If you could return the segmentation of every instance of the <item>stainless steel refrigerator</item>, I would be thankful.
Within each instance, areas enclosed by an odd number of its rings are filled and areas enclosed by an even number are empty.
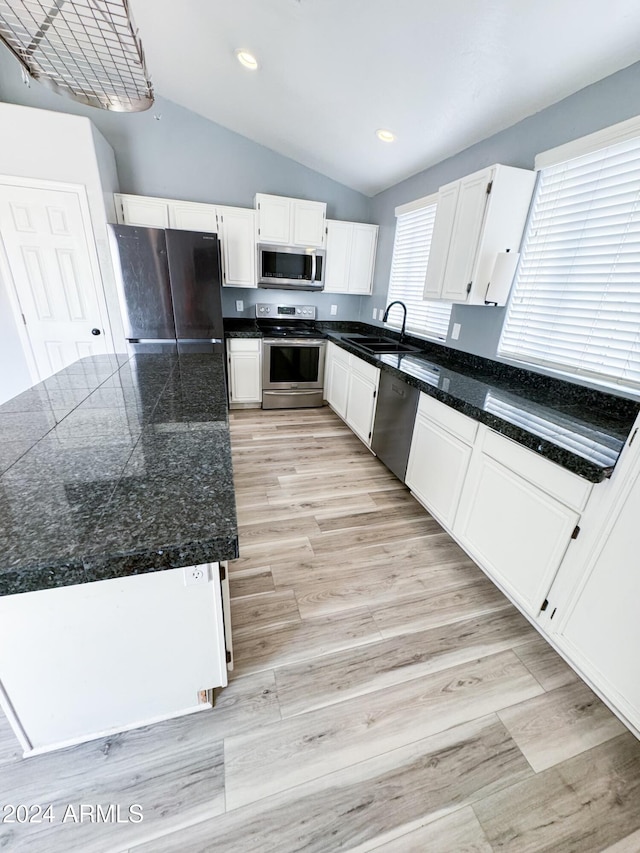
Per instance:
[[[223,352],[223,323],[221,301],[221,270],[219,241],[216,234],[125,225],[109,225],[109,235],[119,290],[126,339],[135,353],[182,352]]]

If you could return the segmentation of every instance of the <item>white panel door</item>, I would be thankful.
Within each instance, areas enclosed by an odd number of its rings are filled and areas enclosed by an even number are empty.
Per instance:
[[[92,259],[91,234],[84,217],[79,194],[69,190],[49,190],[0,184],[0,229],[11,276],[24,320],[39,377],[43,379],[80,358],[112,351],[111,334],[108,326],[101,281]]]
[[[349,272],[353,232],[353,223],[331,220],[327,220],[327,241],[325,283],[324,292],[330,292],[345,293],[349,292]]]
[[[442,290],[442,298],[453,301],[466,301],[470,291],[469,285],[473,285],[472,276],[488,200],[487,190],[492,174],[492,169],[486,169],[460,181],[460,190]]]
[[[218,206],[218,213],[223,263],[224,281],[224,286],[245,287],[257,288],[256,272],[256,234],[255,213],[252,209]]]
[[[291,239],[291,200],[286,197],[274,196],[262,194],[256,194],[256,201],[258,208],[258,238],[260,243],[288,244]]]
[[[184,202],[169,203],[169,227],[182,230],[217,233],[218,229],[216,208],[214,205]]]
[[[405,482],[432,514],[448,528],[452,528],[471,454],[471,447],[463,442],[428,419],[419,415],[416,420],[412,440]]]
[[[293,233],[292,238],[295,245],[311,247],[323,247],[325,242],[325,220],[326,204],[313,201],[295,200],[292,202],[293,208]]]
[[[424,299],[439,298],[441,295],[451,240],[456,208],[460,189],[460,182],[457,181],[440,189],[438,195],[436,214],[432,239],[430,246],[425,282]]]
[[[461,542],[483,569],[510,594],[516,603],[530,616],[537,616],[568,546],[579,515],[526,480],[485,454],[479,453],[469,471],[453,530]]]
[[[134,225],[146,227],[169,228],[169,209],[166,200],[145,197],[116,194],[116,208],[119,221],[123,224]]]
[[[352,246],[349,275],[349,292],[357,294],[370,294],[372,290],[373,276],[377,239],[378,229],[376,225],[353,223]]]
[[[352,430],[363,442],[369,446],[371,442],[375,405],[375,395],[378,383],[352,370],[350,371],[347,410],[345,420]]]

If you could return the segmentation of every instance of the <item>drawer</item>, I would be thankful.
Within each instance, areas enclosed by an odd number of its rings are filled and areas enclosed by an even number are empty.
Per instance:
[[[418,408],[418,414],[427,417],[447,431],[458,437],[463,441],[469,444],[473,444],[479,424],[474,420],[437,400],[421,392]]]
[[[573,509],[581,511],[584,507],[592,489],[592,484],[577,475],[546,459],[525,447],[487,428],[481,447],[483,453],[499,462],[512,471]]]
[[[242,352],[249,353],[257,353],[261,352],[262,344],[262,338],[229,338],[227,341],[228,348],[230,352],[238,353]]]

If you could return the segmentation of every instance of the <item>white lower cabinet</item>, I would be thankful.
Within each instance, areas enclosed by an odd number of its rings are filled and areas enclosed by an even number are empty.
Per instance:
[[[468,552],[529,616],[537,617],[543,607],[545,599],[580,518],[580,512],[590,491],[590,484],[567,471],[482,426],[481,433],[475,447],[453,529],[455,535]]]
[[[554,641],[634,728],[640,733],[640,686],[637,651],[640,646],[640,620],[637,615],[640,598],[640,573],[637,568],[636,555],[640,514],[640,475],[636,474],[627,489],[620,494],[597,547],[592,552],[576,588],[566,604],[558,600],[559,610]]]
[[[413,434],[405,481],[417,498],[445,527],[452,528],[472,451],[472,443],[477,430],[477,423],[425,394],[421,394]]]
[[[327,346],[325,396],[329,404],[363,442],[370,446],[380,372],[378,368],[349,353],[330,342]]]
[[[227,341],[228,374],[229,380],[229,400],[231,405],[238,404],[260,404],[262,400],[262,383],[261,379],[262,357],[262,339],[250,338],[232,338]]]
[[[327,345],[325,368],[326,381],[325,386],[325,396],[329,404],[340,417],[345,419],[347,410],[347,404],[349,388],[349,354],[329,341]]]
[[[379,382],[380,370],[355,356],[350,356],[349,388],[345,420],[348,425],[364,443],[370,446],[375,412],[377,390]]]

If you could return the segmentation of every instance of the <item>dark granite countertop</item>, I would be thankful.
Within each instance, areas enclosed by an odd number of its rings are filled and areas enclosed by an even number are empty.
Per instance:
[[[600,482],[610,475],[640,409],[640,402],[628,399],[468,354],[410,337],[406,341],[420,347],[420,351],[404,355],[389,354],[373,356],[345,341],[346,337],[371,332],[373,327],[362,326],[340,330],[327,323],[323,324],[326,337],[362,359],[392,373],[418,389],[525,446],[531,450],[594,483]]]
[[[0,407],[0,594],[13,594],[233,558],[239,553],[228,422],[223,355],[134,355],[84,358]]]
[[[362,359],[398,376],[414,387],[473,418],[590,481],[597,483],[610,476],[639,411],[640,402],[459,351],[409,335],[406,341],[418,348],[418,352],[406,355],[371,355],[345,341],[346,336],[381,334],[398,339],[399,335],[393,331],[364,323],[337,320],[316,322],[328,338]],[[261,337],[255,319],[225,319],[225,336],[230,337]]]

